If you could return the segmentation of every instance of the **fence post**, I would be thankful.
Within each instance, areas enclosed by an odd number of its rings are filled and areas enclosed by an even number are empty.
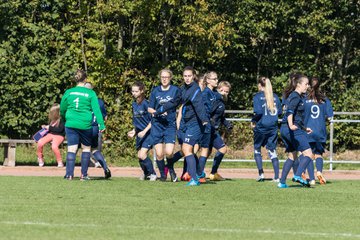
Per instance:
[[[330,160],[329,158],[330,165],[330,169],[328,170],[332,171],[333,169],[333,145],[334,129],[334,124],[332,120],[330,122]]]

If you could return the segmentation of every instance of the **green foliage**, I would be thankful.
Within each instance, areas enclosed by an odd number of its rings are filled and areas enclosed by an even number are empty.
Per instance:
[[[263,1],[247,0],[241,1],[221,0],[154,0],[150,1],[140,0],[80,0],[35,0],[29,1],[15,0],[0,2],[0,74],[1,78],[0,95],[0,134],[13,138],[29,138],[47,119],[47,112],[52,102],[59,102],[64,91],[72,86],[71,79],[74,69],[81,68],[87,70],[90,80],[95,84],[97,93],[106,101],[109,111],[109,118],[107,124],[107,138],[114,141],[114,146],[108,154],[117,159],[134,157],[133,142],[125,135],[131,128],[131,97],[129,90],[132,82],[138,79],[145,82],[148,92],[158,83],[157,74],[161,68],[168,67],[174,71],[174,84],[181,84],[181,70],[188,65],[194,66],[198,71],[215,70],[220,74],[221,80],[229,80],[233,87],[227,109],[252,109],[251,99],[256,90],[256,78],[262,74],[272,78],[275,91],[280,97],[288,76],[292,71],[302,71],[309,75],[318,75],[323,81],[323,88],[333,103],[335,110],[359,111],[359,106],[351,100],[358,95],[358,83],[360,62],[359,53],[359,5],[357,1],[340,0],[335,5],[331,0],[311,1]],[[358,148],[360,133],[356,124],[336,126],[337,145],[342,148]],[[247,134],[242,138],[233,140],[233,147],[238,147],[252,135],[246,128],[239,125],[233,131]]]

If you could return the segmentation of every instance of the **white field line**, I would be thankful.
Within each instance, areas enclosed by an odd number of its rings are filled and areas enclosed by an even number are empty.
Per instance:
[[[296,236],[299,235],[315,237],[323,237],[332,238],[336,237],[341,238],[360,238],[360,234],[346,233],[337,233],[315,232],[291,231],[280,231],[269,229],[241,229],[219,228],[207,228],[185,227],[169,227],[147,226],[119,225],[115,225],[114,228],[133,229],[138,229],[161,230],[187,232],[200,232],[215,233],[217,232],[231,234],[253,233],[260,234],[288,235],[292,235]],[[76,227],[74,228],[83,227],[93,228],[96,227],[106,227],[106,225],[94,224],[63,224],[40,222],[33,222],[27,221],[23,222],[7,221],[0,221],[0,225],[30,225],[34,226],[57,227]]]

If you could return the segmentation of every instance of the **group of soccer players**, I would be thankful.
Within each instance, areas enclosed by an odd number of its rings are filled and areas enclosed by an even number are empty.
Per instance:
[[[219,133],[219,126],[224,125],[226,129],[231,130],[233,125],[225,119],[225,102],[232,86],[226,81],[218,83],[217,73],[212,71],[198,77],[192,67],[186,67],[183,71],[183,85],[179,88],[171,83],[173,73],[168,69],[164,69],[159,72],[160,84],[151,90],[149,102],[145,98],[145,88],[143,82],[135,82],[132,86],[132,94],[135,100],[132,104],[134,129],[127,133],[129,137],[136,137],[136,148],[138,152],[139,163],[143,172],[140,180],[161,181],[166,181],[169,173],[171,181],[177,182],[178,178],[174,169],[174,165],[180,158],[184,157],[184,167],[181,180],[186,181],[188,186],[197,186],[206,181],[205,167],[207,159],[212,152],[212,148],[216,148],[212,169],[209,176],[209,180],[224,180],[218,172],[219,166],[228,148]],[[318,79],[314,78],[310,81],[310,91],[308,77],[301,74],[291,74],[289,84],[283,93],[282,104],[279,98],[272,90],[270,79],[263,77],[259,78],[258,83],[259,92],[254,95],[253,101],[254,113],[251,123],[254,134],[254,156],[259,173],[258,181],[265,181],[262,164],[261,147],[266,147],[274,169],[274,176],[273,181],[277,183],[279,188],[287,188],[286,179],[289,172],[293,167],[294,174],[293,181],[309,187],[315,183],[313,159],[316,159],[317,176],[321,184],[325,185],[326,181],[322,173],[323,163],[322,154],[324,153],[326,138],[326,119],[333,116],[332,107],[328,98],[320,92]],[[283,167],[281,177],[279,175],[279,162],[276,152],[278,136],[278,117],[283,114],[280,131],[288,156]],[[155,150],[156,163],[160,173],[158,178],[151,160],[148,156],[148,152],[153,146]],[[176,137],[181,147],[180,151],[174,153]],[[309,175],[309,180],[303,176],[307,168]]]

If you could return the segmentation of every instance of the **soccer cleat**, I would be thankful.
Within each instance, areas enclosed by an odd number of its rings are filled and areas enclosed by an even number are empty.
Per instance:
[[[144,181],[146,178],[145,174],[142,174],[139,178],[140,181]]]
[[[213,181],[220,181],[225,180],[220,174],[216,173],[215,174],[211,174],[209,175],[209,179]]]
[[[207,182],[205,177],[201,178],[198,178],[198,181],[202,184]]]
[[[312,180],[308,183],[312,186],[314,186],[316,184],[315,180]]]
[[[326,184],[326,180],[321,172],[318,171],[317,173],[317,177],[321,185],[325,185]]]
[[[259,177],[255,180],[258,182],[264,182],[265,181],[264,174],[263,174],[259,175]]]
[[[272,182],[277,183],[281,182],[280,181],[280,179],[278,177],[277,179],[273,179]]]
[[[288,188],[288,185],[284,183],[284,184],[279,182],[277,186],[279,188]]]
[[[95,162],[94,167],[97,168],[102,168],[101,164],[99,162]]]
[[[305,173],[302,173],[301,178],[306,181],[307,181],[307,179]]]
[[[184,173],[181,177],[181,181],[190,181],[191,179],[190,174],[189,176],[188,172]]]
[[[308,181],[304,180],[299,176],[294,175],[294,177],[292,179],[293,182],[297,182],[301,184],[303,186],[310,187],[310,183]]]
[[[89,176],[81,176],[80,179],[80,181],[87,181],[91,180]]]
[[[169,172],[170,176],[172,182],[177,182],[178,180],[178,179],[174,170],[174,169],[169,168]]]
[[[166,182],[167,178],[162,176],[158,179],[162,182]]]
[[[200,184],[200,182],[196,180],[195,181],[192,177],[191,180],[185,185],[188,186],[199,186]]]
[[[156,181],[157,179],[157,178],[156,174],[152,174],[150,175],[149,176],[149,181]]]
[[[105,179],[107,179],[111,178],[111,172],[109,168],[106,168],[105,172],[104,170],[105,175]]]
[[[58,163],[57,167],[60,168],[64,167],[64,164],[62,162],[58,162]]]
[[[66,180],[73,180],[73,176],[69,176],[65,175],[64,178]]]

